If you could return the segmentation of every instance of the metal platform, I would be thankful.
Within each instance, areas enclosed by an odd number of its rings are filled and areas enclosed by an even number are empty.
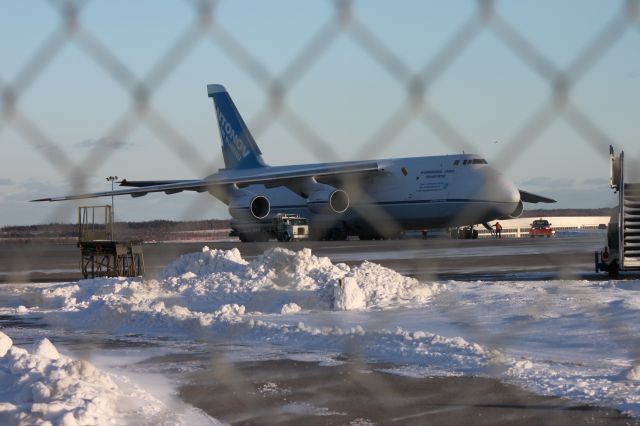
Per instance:
[[[617,276],[620,271],[640,271],[640,183],[625,182],[624,150],[616,157],[613,147],[610,146],[610,185],[613,190],[618,193],[619,200],[616,212],[611,218],[608,226],[607,245],[604,250],[595,252],[595,272],[606,271],[613,277]]]
[[[107,276],[111,277],[120,276],[124,276],[129,277],[142,275],[144,271],[144,265],[142,241],[124,241],[102,240],[96,240],[92,241],[80,241],[78,244],[81,250],[81,269],[82,273],[85,278],[93,278],[97,276]]]
[[[91,206],[79,207],[79,237],[78,246],[81,251],[81,271],[84,278],[92,278],[102,276],[111,277],[122,276],[129,277],[142,275],[144,271],[143,244],[141,240],[118,241],[113,239],[113,218],[111,205]]]

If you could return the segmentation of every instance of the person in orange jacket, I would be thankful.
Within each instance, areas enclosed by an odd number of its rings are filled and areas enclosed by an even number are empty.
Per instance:
[[[496,222],[494,226],[496,230],[496,238],[501,238],[502,226],[499,222]]]

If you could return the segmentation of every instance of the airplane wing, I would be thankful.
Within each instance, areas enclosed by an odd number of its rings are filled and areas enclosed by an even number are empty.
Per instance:
[[[298,166],[284,166],[264,167],[255,169],[233,170],[222,170],[204,179],[194,180],[129,181],[123,180],[120,185],[132,188],[119,190],[34,199],[33,202],[46,201],[61,201],[123,195],[130,195],[134,197],[140,197],[152,192],[163,192],[167,194],[172,194],[184,191],[191,191],[204,192],[210,188],[231,185],[245,186],[255,184],[263,184],[270,187],[285,186],[303,178],[314,177],[339,176],[350,174],[382,171],[381,166],[375,161],[363,161],[361,162],[351,162],[322,164]]]
[[[557,201],[549,198],[528,192],[523,190],[519,190],[521,199],[522,202],[535,203],[540,203],[538,202],[547,203],[556,203]]]
[[[168,194],[172,194],[186,190],[194,190],[200,192],[206,191],[209,184],[206,180],[194,180],[190,181],[165,181],[170,183],[137,187],[130,189],[79,194],[55,197],[43,198],[31,200],[32,202],[51,201],[59,201],[83,199],[122,195],[130,195],[133,197],[138,197],[143,196],[150,192],[164,192]]]

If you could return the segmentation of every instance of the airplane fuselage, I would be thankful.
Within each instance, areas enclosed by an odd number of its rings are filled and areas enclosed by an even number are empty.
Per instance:
[[[343,179],[335,178],[327,181],[333,186],[345,190],[350,197],[349,210],[340,214],[314,214],[308,207],[306,199],[285,187],[268,188],[263,185],[249,185],[245,189],[268,198],[271,202],[270,218],[279,213],[294,213],[308,218],[314,226],[342,227],[348,235],[391,235],[404,230],[433,228],[481,223],[510,215],[519,209],[520,195],[517,187],[477,155],[453,155],[403,158],[377,160],[382,168],[381,172]],[[285,168],[300,166],[281,166]]]
[[[240,226],[245,226],[246,233],[237,232],[243,241],[262,240],[267,235],[263,229],[277,213],[298,214],[309,219],[316,236],[323,238],[342,239],[350,235],[373,238],[396,235],[406,230],[484,223],[506,217],[519,217],[524,202],[556,202],[551,199],[521,190],[479,156],[467,154],[277,166],[270,166],[263,160],[261,151],[225,88],[217,83],[207,87],[208,96],[213,99],[219,130],[225,168],[202,179],[137,181],[124,180],[119,184],[126,189],[36,199],[32,201],[57,201],[125,195],[140,197],[153,192],[172,194],[184,191],[208,192],[226,204],[238,230]]]

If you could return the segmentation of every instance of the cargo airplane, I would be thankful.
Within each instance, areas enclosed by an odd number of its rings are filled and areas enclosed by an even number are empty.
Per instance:
[[[280,166],[270,166],[265,163],[260,150],[227,91],[221,84],[207,85],[208,94],[213,100],[221,138],[225,168],[202,179],[188,180],[120,181],[120,190],[38,199],[32,201],[58,201],[124,195],[139,197],[152,192],[176,193],[184,191],[208,192],[227,205],[242,241],[266,240],[259,232],[245,232],[240,224],[267,220],[278,213],[296,213],[308,218],[317,238],[344,239],[351,234],[366,239],[389,237],[406,230],[435,228],[483,223],[498,219],[519,217],[523,210],[523,202],[550,203],[556,201],[521,190],[478,155],[464,154]]]

